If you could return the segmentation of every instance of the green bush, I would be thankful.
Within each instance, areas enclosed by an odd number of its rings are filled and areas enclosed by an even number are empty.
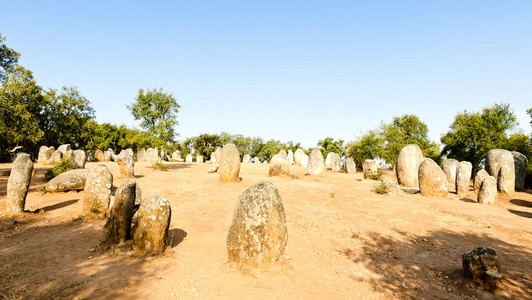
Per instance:
[[[162,164],[164,163],[159,162],[154,164],[151,166],[155,169],[162,171],[167,171],[168,167],[169,166]]]
[[[50,180],[62,173],[73,169],[73,167],[72,162],[68,159],[61,159],[60,161],[55,163],[54,166],[45,173],[45,178],[46,180]]]

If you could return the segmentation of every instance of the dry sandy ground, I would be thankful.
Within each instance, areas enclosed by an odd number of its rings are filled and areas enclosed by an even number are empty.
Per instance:
[[[43,175],[47,167],[36,165],[36,170],[27,199],[26,208],[30,212],[17,218],[16,225],[0,220],[0,297],[11,298],[73,299],[116,298],[139,299],[249,299],[383,299],[398,298],[453,299],[532,298],[532,194],[519,192],[512,197],[499,197],[499,203],[491,206],[475,204],[476,194],[472,191],[465,199],[452,194],[445,198],[405,194],[397,196],[381,196],[370,191],[374,181],[362,180],[362,174],[350,175],[329,172],[321,176],[299,176],[269,178],[279,190],[286,212],[289,238],[286,261],[264,269],[242,270],[227,262],[226,237],[237,198],[247,187],[267,177],[268,165],[242,164],[240,183],[220,184],[217,173],[207,174],[210,164],[167,163],[169,169],[165,172],[154,170],[146,163],[137,163],[136,178],[145,195],[156,194],[170,200],[172,207],[170,233],[171,245],[162,256],[141,258],[124,253],[102,253],[94,250],[102,236],[103,220],[86,220],[79,217],[82,211],[83,191],[40,195],[38,188],[44,184]],[[499,251],[505,288],[494,294],[462,277],[461,258],[463,253],[480,245],[490,246]],[[0,177],[0,215],[5,211],[6,186],[8,178],[5,174]],[[117,163],[106,163],[115,176],[114,186],[121,184]],[[9,169],[10,164],[0,164],[0,174]],[[293,173],[304,174],[302,167]]]

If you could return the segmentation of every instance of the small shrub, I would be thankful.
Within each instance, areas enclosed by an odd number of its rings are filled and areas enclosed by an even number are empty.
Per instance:
[[[46,186],[43,186],[39,188],[39,190],[41,194],[41,195],[45,195],[47,193]]]
[[[167,171],[168,167],[169,166],[162,164],[164,163],[159,162],[154,164],[153,163],[152,167],[157,170],[163,171]]]
[[[387,184],[384,182],[378,182],[373,185],[372,190],[373,191],[378,194],[387,194],[389,193],[389,189]]]
[[[364,179],[377,180],[377,181],[382,179],[383,177],[383,175],[379,173],[375,174],[364,174]]]
[[[55,163],[54,166],[45,173],[45,178],[46,180],[50,180],[62,173],[73,169],[73,167],[72,162],[68,159],[61,159],[60,161]]]
[[[331,192],[330,195],[331,198],[334,198],[335,196],[335,192]]]

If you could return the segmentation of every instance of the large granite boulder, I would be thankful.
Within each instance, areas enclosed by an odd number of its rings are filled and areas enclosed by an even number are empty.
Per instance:
[[[419,187],[421,195],[430,196],[438,196],[445,197],[448,193],[448,184],[446,175],[440,167],[431,159],[425,158],[419,167],[419,172],[418,176],[419,180]]]
[[[55,147],[51,146],[52,147],[42,146],[41,146],[39,150],[38,157],[38,163],[47,164],[52,163],[52,155],[55,150]]]
[[[346,159],[345,164],[345,170],[347,174],[355,174],[356,172],[356,165],[353,158],[350,157]]]
[[[71,152],[70,160],[74,169],[83,169],[85,168],[86,160],[86,156],[85,151],[81,150],[75,150]]]
[[[32,175],[33,167],[33,162],[32,162],[29,154],[23,153],[19,153],[16,157],[13,163],[7,185],[7,189],[6,210],[8,215],[23,213],[27,195]]]
[[[109,207],[110,198],[113,181],[113,175],[105,165],[96,165],[88,170],[85,184],[84,195],[84,203],[83,210],[85,214],[100,214],[106,211]]]
[[[226,144],[222,149],[221,153],[219,173],[221,182],[230,182],[239,181],[240,163],[240,157],[238,149],[235,144]]]
[[[266,263],[270,263],[284,259],[287,245],[287,230],[285,213],[281,198],[277,189],[269,180],[263,180],[244,191],[239,197],[234,212],[232,223],[227,236],[227,245],[229,261],[241,264],[260,265]]]
[[[477,196],[477,200],[479,203],[486,204],[493,204],[497,202],[497,183],[496,179],[492,176],[487,175],[489,176],[483,180],[480,186],[479,191]]]
[[[474,188],[475,192],[478,192],[482,183],[483,180],[490,176],[486,170],[484,168],[476,173],[474,180]]]
[[[135,252],[143,254],[158,254],[163,252],[169,243],[168,238],[168,233],[171,220],[171,207],[169,201],[156,195],[151,195],[144,199],[138,210],[137,215],[136,223],[133,235],[133,243],[135,248]]]
[[[527,168],[528,166],[528,161],[527,157],[523,154],[515,151],[512,151],[511,153],[514,159],[515,177],[515,189],[518,190],[524,190],[524,186]]]
[[[319,175],[323,173],[325,168],[324,159],[322,152],[319,149],[315,148],[317,149],[313,149],[309,157],[307,168],[308,174],[313,175]]]
[[[288,157],[284,155],[280,154],[275,154],[272,158],[269,165],[269,176],[276,176],[289,175],[290,171],[290,166]]]
[[[472,166],[471,162],[463,161],[459,163],[459,164],[456,171],[456,175],[455,186],[457,195],[462,196],[466,195],[469,191],[470,182],[472,173]]]
[[[204,161],[204,159],[202,155],[197,154],[196,157],[196,162],[199,163],[203,163]]]
[[[114,202],[111,208],[109,218],[105,226],[106,233],[103,241],[101,244],[103,249],[106,250],[130,239],[132,219],[135,212],[136,193],[137,189],[135,180],[129,178],[118,187],[115,193]],[[126,154],[122,157],[131,157],[131,155]]]
[[[57,150],[55,150],[52,154],[51,162],[54,163],[61,161],[62,158],[63,160],[63,153],[61,151]]]
[[[515,168],[513,155],[510,151],[502,149],[494,149],[489,151],[485,159],[485,167],[486,171],[498,181],[499,171],[502,166],[506,166],[510,168],[511,172],[515,173]]]
[[[334,153],[332,153],[330,159],[331,166],[331,170],[335,172],[340,172],[341,170],[340,161],[340,157],[338,154]]]
[[[62,173],[52,179],[47,183],[45,187],[47,192],[61,192],[75,190],[84,190],[86,181],[87,171],[86,169],[74,169]]]
[[[303,150],[301,149],[297,149],[294,154],[294,158],[295,164],[301,166],[305,166],[305,167],[307,166],[302,164],[302,159],[305,154]]]
[[[363,173],[364,179],[377,179],[378,175],[378,170],[376,161],[371,159],[367,159],[362,163]]]
[[[128,152],[123,152],[117,156],[117,158],[116,162],[118,163],[120,171],[120,177],[123,178],[134,178],[134,168],[135,162],[133,156]]]
[[[515,191],[515,173],[513,169],[505,165],[502,165],[499,170],[499,172],[497,184],[498,191],[502,194],[509,196],[513,195]]]
[[[60,145],[57,150],[61,152],[63,155],[63,157],[68,157],[67,154],[70,150],[71,152],[71,148],[70,144],[62,144],[64,145]]]
[[[423,155],[421,150],[418,145],[412,144],[403,147],[398,156],[396,167],[397,176],[399,184],[408,187],[418,187],[419,185],[418,177],[419,173],[419,167],[423,160]]]
[[[137,161],[146,161],[146,149],[142,148],[143,149],[138,150],[137,155]]]
[[[181,159],[181,155],[180,151],[177,150],[172,153],[172,157],[170,157],[174,160],[178,160]]]
[[[99,150],[97,150],[94,155],[96,160],[96,161],[100,162],[104,162],[105,160],[103,151]]]
[[[287,156],[289,160],[289,164],[292,165],[294,164],[294,154],[292,150],[290,149],[289,148],[287,155]]]
[[[251,158],[249,154],[245,154],[242,159],[242,163],[249,163],[251,162]]]
[[[329,152],[326,157],[325,160],[325,165],[326,169],[330,169],[332,168],[331,165],[331,156],[333,153],[334,152]]]
[[[450,158],[452,159],[447,159],[442,163],[443,170],[447,177],[448,182],[450,186],[455,186],[456,180],[457,169],[460,163],[458,160],[454,159]]]
[[[185,160],[185,162],[190,163],[193,161],[193,157],[192,154],[187,154]]]
[[[485,277],[493,277],[500,278],[499,274],[501,269],[500,264],[500,260],[497,251],[490,247],[481,246],[463,254],[462,261],[463,269],[465,277],[472,279],[489,280]]]

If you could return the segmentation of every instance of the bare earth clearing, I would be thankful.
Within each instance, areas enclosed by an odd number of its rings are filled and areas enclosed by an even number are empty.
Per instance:
[[[268,165],[242,164],[240,183],[221,184],[218,173],[207,174],[211,165],[190,163],[166,163],[169,167],[167,172],[153,170],[149,163],[142,162],[135,164],[135,174],[144,196],[156,194],[169,200],[172,206],[170,233],[171,245],[162,256],[140,258],[124,253],[105,254],[94,250],[103,234],[104,220],[80,220],[84,192],[72,192],[41,195],[38,188],[45,184],[44,173],[48,167],[36,165],[25,208],[32,212],[17,218],[16,225],[0,220],[0,297],[15,298],[126,298],[130,299],[209,298],[348,299],[428,298],[453,299],[532,298],[532,193],[516,192],[512,198],[499,196],[499,203],[491,206],[474,203],[477,194],[471,191],[465,199],[452,194],[445,198],[406,194],[397,196],[378,195],[370,191],[375,181],[362,180],[362,173],[352,175],[328,172],[320,176],[303,176],[305,168],[296,169],[299,176],[270,178],[280,192],[286,212],[288,231],[288,260],[262,270],[241,270],[227,262],[226,238],[237,198],[246,188],[268,176]],[[494,295],[462,277],[461,255],[479,245],[491,246],[499,252],[505,289]],[[0,164],[0,212],[5,213],[7,176],[11,164]],[[118,164],[105,163],[113,173],[115,187],[126,179],[119,179]],[[88,168],[97,163],[87,163]]]

